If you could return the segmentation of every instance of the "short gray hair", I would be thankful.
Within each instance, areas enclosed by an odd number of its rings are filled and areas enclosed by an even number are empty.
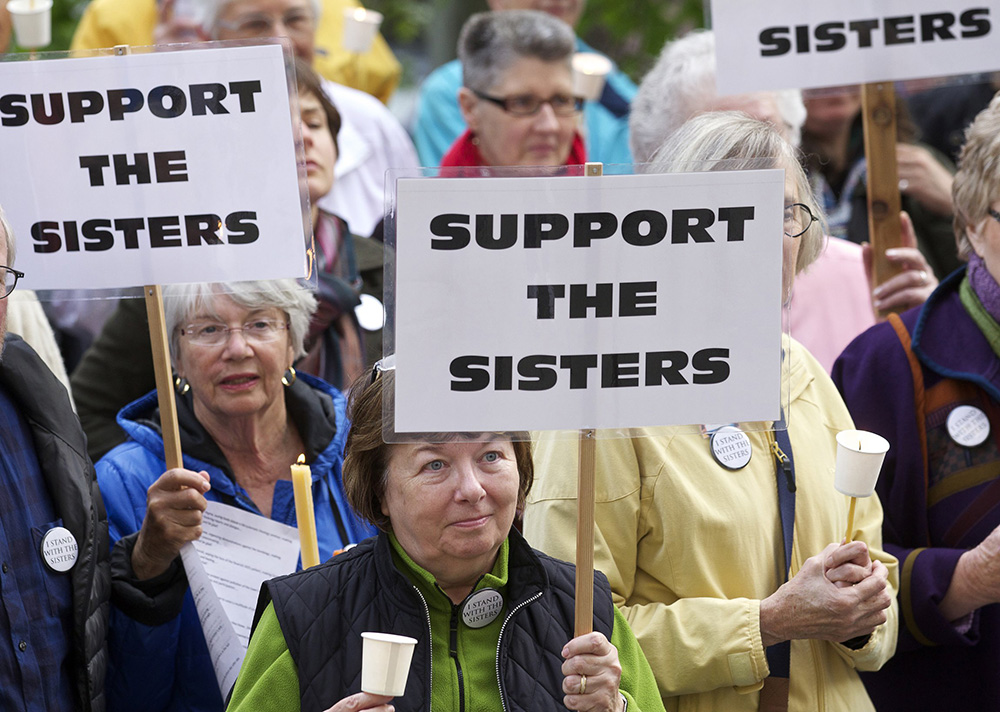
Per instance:
[[[703,112],[717,98],[715,44],[714,33],[709,30],[696,30],[664,46],[656,63],[643,79],[632,103],[629,123],[630,145],[635,162],[648,161],[659,147],[692,116]],[[799,89],[761,93],[772,97],[794,145],[798,147],[801,136],[801,129],[806,117],[806,110]]]
[[[462,65],[464,86],[475,91],[488,91],[497,85],[504,75],[518,59],[533,58],[546,62],[565,62],[570,69],[575,46],[575,33],[566,23],[544,12],[531,10],[507,10],[473,14],[463,26],[458,43],[458,54]]]
[[[218,296],[227,296],[239,305],[249,309],[277,308],[285,312],[289,320],[289,335],[296,359],[305,354],[304,343],[311,317],[317,306],[317,301],[313,293],[294,279],[282,279],[223,283],[199,283],[168,285],[163,288],[163,295],[166,329],[169,337],[171,357],[175,363],[179,357],[180,328],[200,309],[206,307],[210,309],[212,300]]]
[[[6,217],[2,205],[0,205],[0,228],[3,232],[5,237],[7,251],[6,266],[13,267],[15,262],[16,248],[13,230]]]
[[[796,267],[796,275],[814,261],[822,251],[825,220],[801,164],[798,150],[782,137],[772,124],[753,118],[742,112],[719,111],[702,114],[690,119],[663,144],[650,160],[649,171],[661,173],[782,168],[791,172],[801,203],[807,205],[812,213],[819,218],[799,237],[800,245]]]
[[[957,173],[954,177],[952,193],[954,206],[954,219],[953,223],[958,252],[961,257],[967,258],[973,249],[967,233],[968,227],[977,225],[987,218],[989,205],[1000,196],[1000,93],[996,93],[987,108],[980,112],[966,131],[965,142],[960,154]]]
[[[218,39],[218,23],[219,17],[226,8],[240,0],[200,0],[201,6],[205,11],[202,27],[213,40]],[[321,0],[310,0],[310,4],[312,8],[317,24],[322,14],[322,4]]]

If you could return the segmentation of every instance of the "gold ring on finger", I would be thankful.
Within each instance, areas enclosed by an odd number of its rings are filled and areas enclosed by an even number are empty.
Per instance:
[[[579,694],[582,695],[586,694],[587,681],[587,677],[585,675],[581,675],[580,687]]]

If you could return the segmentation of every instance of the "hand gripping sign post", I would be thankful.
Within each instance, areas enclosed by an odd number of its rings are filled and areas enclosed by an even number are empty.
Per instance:
[[[167,469],[183,466],[160,284],[308,277],[306,199],[301,188],[304,161],[296,154],[300,134],[289,103],[291,52],[281,45],[226,46],[185,51],[133,53],[126,47],[115,48],[114,55],[0,62],[0,154],[4,159],[0,193],[15,233],[21,237],[17,258],[27,287],[34,289],[114,289],[144,284]],[[239,664],[229,666],[219,678],[234,677]]]
[[[587,175],[543,176],[475,169],[486,177],[424,179],[401,174],[391,179],[386,233],[392,248],[386,272],[390,332],[386,351],[396,355],[392,415],[383,434],[387,443],[420,441],[422,433],[484,433],[553,430],[572,431],[580,450],[577,540],[577,635],[593,630],[594,458],[597,438],[626,436],[631,427],[738,421],[767,431],[781,418],[783,377],[781,307],[784,174],[774,169],[650,175],[601,175],[601,165],[587,166]],[[700,433],[696,424],[685,432]]]
[[[896,110],[892,82],[1000,70],[1000,31],[997,27],[1000,1],[958,2],[951,0],[846,0],[836,3],[804,3],[793,0],[711,0],[713,24],[717,39],[718,92],[726,94],[790,88],[814,88],[862,84],[865,148],[868,170],[869,235],[873,250],[875,283],[881,284],[899,270],[884,258],[885,249],[901,245],[899,221],[900,199],[896,152]]]

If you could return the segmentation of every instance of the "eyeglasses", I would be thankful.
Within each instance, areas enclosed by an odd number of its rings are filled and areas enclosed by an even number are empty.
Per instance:
[[[18,279],[25,277],[24,273],[7,266],[0,266],[0,274],[2,274],[3,281],[0,287],[0,299],[5,298],[15,289]]]
[[[536,115],[541,109],[544,104],[548,104],[557,116],[572,116],[582,111],[584,102],[583,98],[560,94],[555,95],[547,99],[542,99],[530,94],[517,95],[506,97],[496,97],[477,91],[473,90],[474,94],[481,99],[495,104],[511,115],[527,117]]]
[[[276,28],[279,22],[290,35],[302,35],[312,33],[315,28],[315,18],[309,10],[302,8],[290,10],[280,17],[263,13],[256,13],[243,16],[233,21],[218,21],[218,26],[238,34],[244,37],[270,37],[277,36]]]
[[[793,238],[798,237],[805,233],[818,218],[813,214],[807,205],[800,203],[794,203],[784,207],[784,234]]]
[[[997,211],[992,208],[988,208],[988,214],[993,218],[999,222],[1000,222],[1000,212]]]
[[[216,347],[227,343],[232,332],[241,332],[246,342],[259,344],[272,342],[278,339],[281,333],[289,328],[289,323],[268,319],[257,319],[237,327],[230,327],[221,323],[210,322],[190,324],[181,329],[181,335],[187,338],[193,345],[208,347]]]

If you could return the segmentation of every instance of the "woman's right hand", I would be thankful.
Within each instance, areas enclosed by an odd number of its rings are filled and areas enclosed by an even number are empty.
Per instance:
[[[806,560],[802,568],[773,594],[760,602],[760,626],[763,645],[767,647],[786,640],[805,639],[818,639],[838,642],[870,634],[888,619],[885,611],[893,603],[888,583],[888,571],[880,561],[872,561],[869,574],[867,565],[861,565],[862,547],[867,558],[867,547],[862,541],[846,544],[831,544],[819,554]],[[840,588],[827,573],[835,570],[843,572],[838,578],[858,578],[857,583]]]
[[[375,712],[394,712],[394,707],[387,703],[394,698],[390,696],[382,696],[364,692],[360,692],[345,698],[336,703],[333,707],[327,709],[325,712],[356,712],[360,711]]]
[[[962,554],[955,567],[949,587],[939,606],[941,614],[951,621],[956,621],[983,606],[1000,601],[1000,526],[998,526],[978,545]]]
[[[210,488],[209,475],[206,471],[196,472],[176,467],[163,473],[147,490],[147,505],[143,523],[132,554],[132,569],[139,580],[149,579],[164,573],[178,555],[183,544],[200,538],[202,531],[202,515],[208,504],[204,495]]]

